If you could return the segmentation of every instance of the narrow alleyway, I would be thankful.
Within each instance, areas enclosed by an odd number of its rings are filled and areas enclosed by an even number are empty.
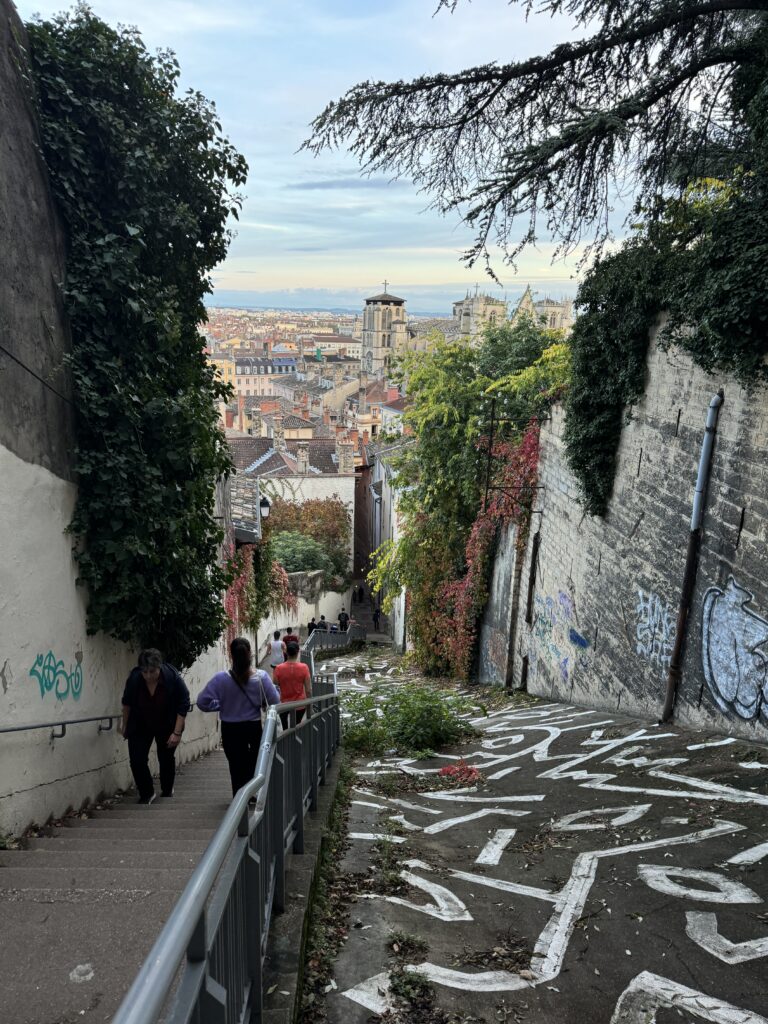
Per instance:
[[[697,734],[598,711],[531,700],[474,721],[483,733],[460,753],[481,775],[471,784],[448,792],[439,788],[437,771],[458,761],[459,751],[423,762],[388,759],[359,763],[349,822],[350,845],[341,869],[351,882],[381,870],[382,844],[390,847],[402,885],[361,886],[349,905],[349,934],[335,965],[335,988],[327,993],[324,1012],[333,1024],[359,1024],[404,1005],[391,990],[406,969],[427,980],[433,989],[434,1007],[395,1020],[438,1021],[442,1010],[455,1014],[450,1021],[546,1022],[550,1024],[667,1024],[678,1019],[726,1024],[767,1024],[768,995],[763,976],[768,948],[768,805],[766,748],[727,738]]]
[[[0,939],[3,967],[1,1020],[10,1024],[93,1024],[110,1020],[227,809],[232,793],[224,754],[216,752],[178,769],[174,797],[139,806],[132,791],[85,816],[71,816],[26,841],[26,848],[0,851]]]

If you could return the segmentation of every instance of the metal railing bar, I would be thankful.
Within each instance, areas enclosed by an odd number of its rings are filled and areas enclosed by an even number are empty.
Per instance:
[[[69,726],[97,722],[110,724],[99,728],[99,732],[111,731],[113,722],[122,718],[122,711],[118,712],[69,720],[27,724],[18,726],[12,726],[0,727],[0,734],[28,731],[51,728],[62,728],[66,730]],[[190,705],[190,712],[197,706],[193,701]]]
[[[198,966],[186,962],[181,973],[184,980],[191,967],[205,967],[204,984],[197,983],[198,998],[190,1004],[175,1003],[182,1015],[171,1019],[190,1021],[205,1013],[206,1006],[219,1012],[219,998],[225,990],[211,974],[211,963],[239,944],[233,930],[246,932],[237,926],[237,903],[246,894],[244,857],[257,856],[261,866],[264,916],[259,924],[263,957],[273,910],[282,910],[285,894],[284,862],[287,851],[284,840],[285,787],[292,784],[282,754],[278,750],[278,713],[302,707],[318,709],[289,731],[287,749],[290,754],[301,753],[289,736],[310,723],[309,737],[315,737],[306,749],[312,760],[310,794],[316,804],[317,774],[324,780],[326,763],[332,758],[336,692],[271,707],[266,718],[254,778],[235,795],[220,825],[114,1017],[113,1024],[156,1024],[195,932],[203,939],[204,955]],[[238,991],[227,991],[228,1000],[239,1005],[244,990],[241,967],[231,966]],[[204,937],[199,932],[206,915],[206,903],[214,892]],[[254,815],[248,816],[248,802],[255,795],[257,802]],[[178,992],[189,991],[183,981]],[[235,870],[220,871],[225,864]],[[288,793],[295,802],[297,793]],[[246,1002],[252,998],[249,987]]]
[[[237,831],[241,816],[246,810],[250,797],[258,793],[268,780],[273,754],[277,715],[271,708],[268,714],[254,778],[235,795],[219,827],[176,904],[113,1020],[113,1024],[146,1024],[154,1021],[160,1012],[179,964],[185,955],[186,949]]]
[[[94,722],[108,722],[111,724],[102,731],[108,731],[112,726],[113,721],[122,717],[121,713],[106,715],[63,721],[57,721],[25,725],[0,728],[0,734],[35,730],[40,729],[67,727],[72,725],[83,724]]]

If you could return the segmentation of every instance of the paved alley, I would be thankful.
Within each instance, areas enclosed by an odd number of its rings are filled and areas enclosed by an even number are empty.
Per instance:
[[[768,750],[742,741],[698,734],[582,708],[531,701],[474,721],[483,734],[461,751],[466,764],[480,770],[480,777],[452,791],[438,789],[439,769],[457,762],[458,753],[418,762],[387,759],[360,764],[350,817],[351,840],[343,870],[364,878],[388,831],[403,885],[376,893],[363,886],[351,904],[348,938],[335,965],[336,989],[327,993],[325,1011],[334,1024],[361,1024],[395,1006],[389,972],[408,967],[433,983],[436,1007],[457,1013],[459,1021],[627,1024],[711,1021],[720,1024],[764,1024],[768,1019],[768,987],[764,982],[768,940],[768,797],[765,786]]]

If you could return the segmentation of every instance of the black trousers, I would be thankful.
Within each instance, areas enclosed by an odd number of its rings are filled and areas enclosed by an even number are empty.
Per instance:
[[[222,720],[222,745],[228,761],[233,797],[242,786],[253,780],[262,731],[261,721],[226,722]]]
[[[167,745],[172,729],[154,733],[140,730],[128,738],[129,758],[130,765],[137,791],[142,799],[150,798],[154,792],[154,785],[148,763],[152,742],[156,743],[159,767],[161,791],[167,795],[173,791],[175,776],[175,749],[169,749]]]
[[[289,728],[289,712],[285,712],[280,714],[281,723],[284,730]],[[298,709],[296,712],[296,719],[295,724],[298,725],[303,719],[306,713],[306,709]]]

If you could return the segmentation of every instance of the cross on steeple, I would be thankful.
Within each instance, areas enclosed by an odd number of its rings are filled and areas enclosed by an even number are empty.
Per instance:
[[[385,279],[384,282],[384,292],[386,295],[387,291],[387,286],[389,282]]]

